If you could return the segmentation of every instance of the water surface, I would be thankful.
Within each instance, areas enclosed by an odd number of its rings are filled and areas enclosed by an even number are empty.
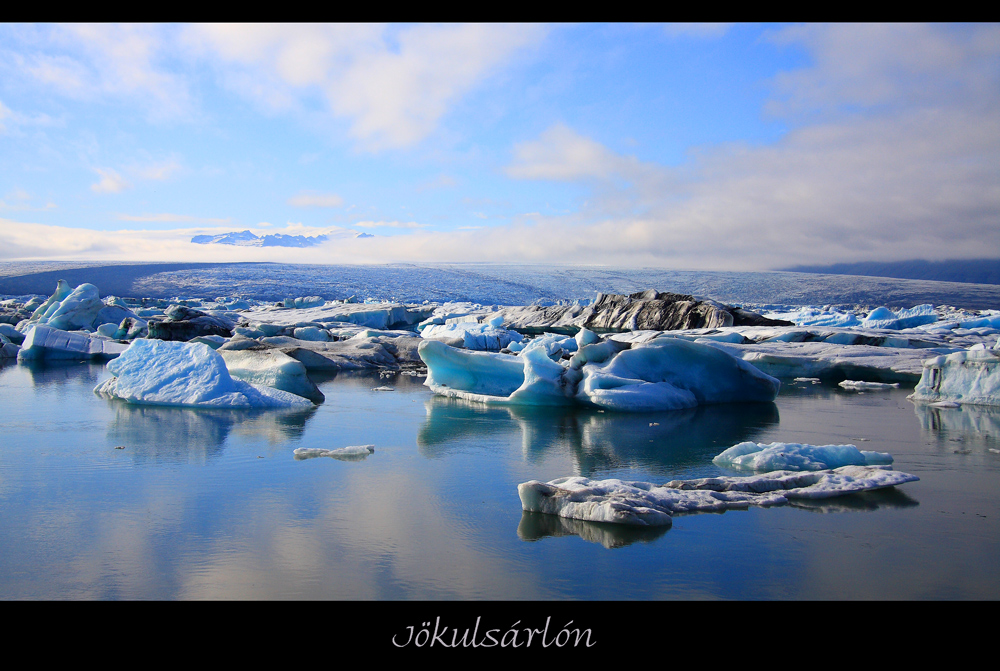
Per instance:
[[[905,389],[861,393],[786,381],[776,403],[714,406],[678,412],[635,415],[588,410],[489,407],[433,396],[417,377],[339,374],[318,380],[327,402],[304,412],[255,412],[132,406],[91,393],[107,373],[98,363],[34,367],[7,363],[0,366],[3,438],[0,456],[0,599],[541,599],[1000,598],[1000,533],[996,504],[1000,469],[1000,412],[984,408],[930,409],[909,403]],[[862,449],[891,452],[897,468],[922,478],[900,488],[802,506],[679,516],[670,530],[639,531],[521,512],[516,486],[522,481],[580,475],[653,481],[721,474],[710,458],[742,440],[856,444]],[[293,458],[296,447],[332,448],[374,443],[376,453],[361,461]],[[387,383],[396,391],[372,391]]]

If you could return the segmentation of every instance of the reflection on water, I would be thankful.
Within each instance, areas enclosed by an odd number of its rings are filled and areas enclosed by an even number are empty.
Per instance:
[[[972,405],[963,405],[952,408],[937,407],[921,403],[915,403],[914,409],[924,433],[935,437],[938,441],[971,439],[985,442],[992,445],[1000,442],[1000,407]]]
[[[234,430],[241,436],[264,438],[273,446],[301,436],[309,419],[315,413],[316,407],[301,409],[227,409],[189,408],[130,404],[119,400],[108,400],[116,412],[107,427],[107,441],[116,446],[124,446],[137,463],[205,461],[220,456],[227,439]]]
[[[56,361],[29,361],[14,365],[18,370],[26,372],[34,387],[59,386],[70,384],[88,384],[95,387],[105,372],[105,363],[83,363],[75,361]]]
[[[791,499],[788,505],[810,512],[827,514],[872,511],[882,509],[915,507],[920,505],[918,501],[909,496],[906,492],[896,488],[887,489],[864,492],[827,499]]]
[[[717,453],[734,444],[752,439],[762,431],[779,423],[779,411],[774,403],[711,405],[682,410],[651,413],[620,413],[573,407],[490,406],[458,399],[433,396],[425,402],[427,416],[416,438],[421,453],[430,458],[442,458],[464,442],[515,432],[520,433],[523,457],[529,462],[538,463],[551,451],[564,451],[572,456],[576,475],[587,475],[612,469],[637,467],[672,477],[688,469],[705,467]]]
[[[591,522],[535,512],[523,512],[517,531],[519,538],[525,541],[535,541],[548,537],[556,537],[576,535],[587,541],[599,544],[609,549],[619,548],[638,542],[648,543],[664,535],[671,528],[666,526],[642,527]]]

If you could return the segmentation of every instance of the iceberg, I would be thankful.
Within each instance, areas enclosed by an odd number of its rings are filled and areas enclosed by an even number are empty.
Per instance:
[[[422,342],[418,353],[428,367],[427,385],[437,394],[481,402],[533,405],[558,405],[577,403],[605,409],[632,411],[674,410],[704,404],[736,402],[772,402],[776,396],[781,383],[741,360],[713,347],[676,338],[663,337],[632,345],[615,341],[592,342],[579,348],[565,364],[556,362],[552,358],[562,359],[565,348],[576,349],[579,343],[573,338],[548,334],[531,342],[518,356],[459,350],[435,341]]]
[[[141,339],[134,341],[118,358],[108,363],[107,368],[114,376],[96,386],[95,393],[122,399],[130,403],[142,404],[199,407],[270,408],[312,406],[311,401],[295,394],[267,387],[254,385],[232,377],[222,356],[205,344]]]
[[[713,461],[717,466],[731,468],[735,470],[770,471],[814,471],[837,468],[850,465],[861,466],[890,465],[893,461],[891,454],[859,450],[855,445],[814,445],[776,442],[769,444],[754,443],[749,441],[735,445],[716,456]]]
[[[1000,350],[986,348],[959,352],[926,360],[923,365],[922,374],[913,394],[908,397],[913,401],[928,403],[953,402],[963,404],[1000,406]]]
[[[784,505],[795,499],[819,499],[895,486],[919,480],[917,476],[892,470],[884,466],[844,466],[834,469],[804,472],[783,470],[748,477],[721,477],[671,481],[663,485],[617,480],[591,480],[584,477],[564,477],[547,482],[531,481],[518,485],[518,492],[523,510],[588,521],[641,526],[670,526],[674,514],[700,512],[720,512],[752,506],[767,507]]]
[[[306,398],[316,403],[321,403],[326,399],[315,384],[309,379],[306,368],[301,362],[272,346],[251,340],[234,339],[214,350],[222,357],[231,376],[252,384],[278,389]]]
[[[43,325],[32,325],[27,331],[17,355],[18,362],[48,360],[89,360],[110,359],[118,356],[127,349],[128,345],[76,331],[70,332]]]

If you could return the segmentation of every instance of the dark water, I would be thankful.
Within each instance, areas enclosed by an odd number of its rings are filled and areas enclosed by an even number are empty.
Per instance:
[[[979,408],[937,410],[912,406],[903,389],[862,393],[788,382],[774,404],[706,407],[682,412],[635,415],[580,410],[492,408],[432,396],[417,377],[389,378],[395,392],[371,391],[386,382],[375,375],[340,375],[319,380],[327,402],[311,411],[253,413],[131,406],[95,396],[90,390],[107,374],[99,364],[73,364],[40,368],[6,363],[0,367],[3,439],[0,456],[0,599],[668,599],[995,599],[1000,597],[1000,516],[997,512],[1000,465],[1000,412]],[[721,473],[710,458],[742,440],[853,444],[894,454],[896,468],[922,478],[898,489],[828,500],[823,504],[675,517],[672,529],[642,532],[521,513],[517,483],[573,475],[661,481]],[[293,458],[295,447],[331,448],[374,443],[377,451],[362,461]]]

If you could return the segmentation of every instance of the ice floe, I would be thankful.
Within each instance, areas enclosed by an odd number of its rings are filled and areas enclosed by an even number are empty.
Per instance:
[[[135,341],[117,358],[107,363],[107,368],[114,376],[96,386],[95,393],[122,399],[130,403],[200,407],[261,408],[308,406],[312,404],[308,399],[288,392],[252,384],[232,377],[222,356],[204,344],[140,339]]]
[[[794,499],[819,499],[895,486],[918,480],[916,476],[891,470],[883,466],[843,466],[835,469],[815,471],[776,471],[748,477],[718,477],[689,480],[674,480],[662,485],[645,482],[632,482],[615,479],[591,480],[584,477],[559,478],[548,482],[532,481],[520,484],[518,490],[523,510],[588,521],[643,526],[670,526],[674,514],[698,512],[717,512],[754,506],[767,507],[783,505]]]
[[[836,468],[851,465],[860,466],[888,465],[894,462],[890,454],[870,451],[861,451],[854,445],[816,445],[776,442],[769,444],[756,443],[748,441],[734,445],[715,457],[713,463],[721,467],[737,470],[768,471],[786,470],[791,471],[813,471]]]
[[[364,459],[369,455],[375,452],[375,445],[362,445],[358,446],[349,446],[341,448],[328,449],[316,448],[298,448],[293,451],[295,460],[301,460],[320,457],[329,457],[341,460],[346,460],[351,461]]]

